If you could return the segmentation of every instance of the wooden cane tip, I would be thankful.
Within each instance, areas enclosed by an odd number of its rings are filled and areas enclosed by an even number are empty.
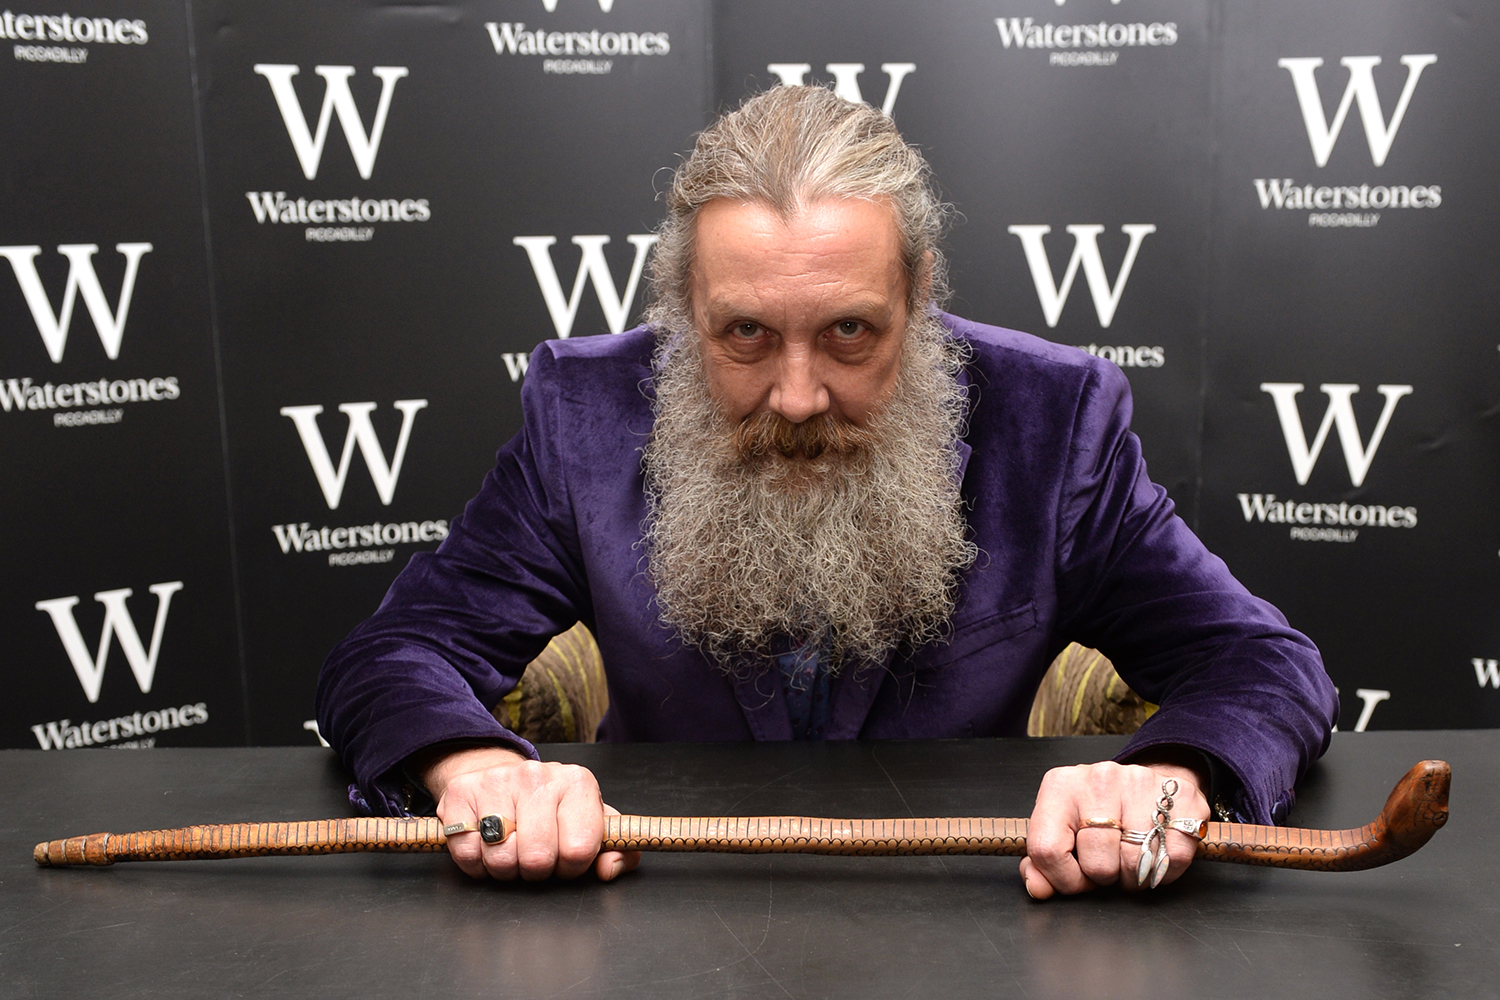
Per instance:
[[[1408,809],[1417,808],[1427,822],[1439,827],[1446,822],[1451,781],[1451,767],[1448,762],[1440,760],[1423,760],[1414,765],[1397,785],[1387,803],[1387,809],[1394,811],[1400,803],[1405,802]]]
[[[1442,826],[1447,822],[1451,779],[1451,767],[1448,762],[1440,760],[1425,760],[1416,765],[1422,769],[1431,822],[1436,826]]]
[[[33,855],[35,863],[39,866],[46,867],[51,865],[48,855],[48,850],[49,846],[48,842],[40,842],[35,846]]]
[[[1388,841],[1392,848],[1390,860],[1400,859],[1422,847],[1447,822],[1451,767],[1445,760],[1424,760],[1413,766],[1392,791],[1381,814],[1382,838]]]

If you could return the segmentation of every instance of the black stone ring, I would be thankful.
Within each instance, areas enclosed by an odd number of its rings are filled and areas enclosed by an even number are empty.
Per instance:
[[[497,844],[503,842],[514,829],[514,825],[503,817],[496,815],[488,815],[481,818],[479,822],[479,832],[483,841],[488,844]]]

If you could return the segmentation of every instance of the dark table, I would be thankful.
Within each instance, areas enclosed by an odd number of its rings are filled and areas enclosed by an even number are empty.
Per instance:
[[[216,822],[347,816],[346,775],[328,750],[311,749],[3,751],[0,760],[0,997],[27,997],[350,997],[1054,997],[1076,1000],[1250,997],[1495,997],[1500,990],[1497,878],[1491,836],[1500,815],[1496,786],[1500,732],[1342,733],[1305,782],[1292,821],[1299,826],[1350,827],[1374,818],[1394,782],[1417,759],[1437,756],[1453,763],[1452,820],[1423,851],[1389,868],[1331,875],[1201,863],[1175,886],[1140,896],[1108,891],[1039,905],[1024,894],[1013,859],[648,855],[639,871],[607,886],[589,879],[527,886],[472,882],[441,855],[366,855],[130,865],[99,869],[36,869],[30,858],[34,842],[59,836]],[[552,746],[543,755],[593,767],[610,801],[626,812],[665,814],[1026,815],[1047,767],[1109,757],[1122,741],[1103,737],[840,744]]]

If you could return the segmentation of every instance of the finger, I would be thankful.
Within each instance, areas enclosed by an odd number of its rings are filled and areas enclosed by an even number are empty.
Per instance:
[[[1075,837],[1075,853],[1080,869],[1088,880],[1097,886],[1112,885],[1119,881],[1121,868],[1120,830],[1085,827],[1082,822],[1093,818],[1118,821],[1122,811],[1118,768],[1097,765],[1088,769],[1078,794],[1079,828]]]
[[[518,768],[516,803],[517,832],[514,836],[486,851],[486,863],[489,867],[489,850],[495,850],[498,858],[504,850],[512,851],[520,877],[525,880],[542,880],[552,875],[556,867],[558,848],[558,811],[562,789],[548,780],[544,764],[532,763]]]
[[[1195,859],[1199,841],[1197,837],[1173,829],[1167,831],[1167,847],[1169,859],[1169,869],[1159,885],[1169,884],[1184,874]],[[1173,816],[1177,818],[1204,820],[1210,817],[1210,809],[1201,789],[1194,784],[1190,789],[1184,789],[1188,794],[1177,794]]]
[[[551,779],[563,787],[557,811],[558,841],[555,874],[563,878],[572,878],[589,871],[599,853],[604,831],[604,809],[597,782],[591,773],[582,767],[569,766],[558,769]]]
[[[1121,806],[1122,824],[1128,831],[1149,832],[1154,828],[1156,802],[1160,791],[1147,770],[1144,777],[1137,772],[1145,770],[1140,768],[1130,768],[1130,774],[1124,775]],[[1159,845],[1155,838],[1150,838],[1145,845],[1121,842],[1119,853],[1120,875],[1119,886],[1128,891],[1136,891],[1149,885],[1151,873],[1149,868],[1144,882],[1139,878],[1143,852],[1148,853],[1152,859],[1149,863],[1154,865],[1155,853]]]
[[[444,825],[462,823],[477,827],[479,817],[488,813],[482,811],[481,803],[491,801],[496,793],[480,776],[462,775],[449,784],[436,808],[439,819]],[[472,830],[447,836],[446,845],[451,858],[462,871],[474,878],[485,878],[488,873],[484,857],[484,845],[478,831]]]
[[[471,831],[446,836],[446,846],[452,860],[465,874],[475,878],[483,878],[487,875],[481,852],[482,842],[477,832]],[[446,814],[440,810],[439,817],[445,824],[464,822],[477,825],[476,821],[471,818],[466,820],[458,818],[454,809],[450,809]]]
[[[1055,894],[1055,890],[1040,873],[1032,863],[1030,857],[1022,857],[1020,864],[1020,871],[1023,881],[1023,887],[1032,898],[1038,900],[1046,900]]]
[[[1052,769],[1043,779],[1029,824],[1027,842],[1027,854],[1037,875],[1052,889],[1065,894],[1079,893],[1096,887],[1081,870],[1073,852],[1075,848],[1075,833],[1079,819],[1076,801],[1084,779],[1082,767]],[[1037,887],[1036,882],[1028,882],[1028,886]]]
[[[637,851],[622,852],[618,851],[602,851],[595,860],[594,870],[600,881],[608,881],[636,868],[641,860],[641,852]],[[603,807],[606,816],[616,816],[621,815],[617,809],[605,803]]]
[[[1169,868],[1159,885],[1169,884],[1183,875],[1196,856],[1198,839],[1176,830],[1168,830],[1167,835],[1167,843],[1169,860]]]

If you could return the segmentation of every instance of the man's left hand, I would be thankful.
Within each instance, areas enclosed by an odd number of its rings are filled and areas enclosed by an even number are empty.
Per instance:
[[[1073,894],[1116,884],[1127,890],[1139,889],[1136,871],[1142,847],[1122,842],[1122,830],[1084,824],[1091,820],[1116,820],[1124,831],[1151,831],[1165,781],[1174,780],[1177,784],[1171,818],[1207,820],[1211,811],[1201,787],[1204,781],[1196,771],[1183,765],[1160,763],[1144,766],[1102,762],[1054,769],[1044,776],[1030,821],[1027,840],[1028,854],[1019,864],[1027,892],[1036,899],[1048,899],[1056,893]],[[1169,868],[1161,884],[1170,883],[1184,873],[1195,856],[1197,839],[1176,830],[1166,830]]]

